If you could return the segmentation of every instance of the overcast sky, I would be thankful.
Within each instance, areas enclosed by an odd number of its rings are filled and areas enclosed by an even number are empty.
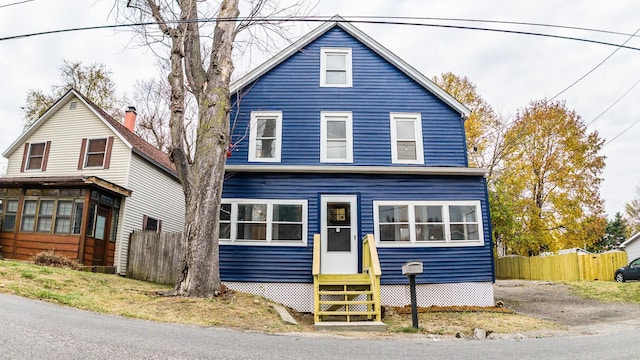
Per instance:
[[[470,30],[394,25],[356,24],[361,29],[428,77],[449,71],[461,76],[466,76],[477,85],[478,91],[499,113],[508,118],[531,101],[552,97],[587,73],[615,51],[616,47],[545,37]],[[28,89],[41,89],[47,92],[59,77],[59,68],[63,59],[90,63],[101,62],[111,69],[120,93],[131,96],[135,80],[157,77],[156,60],[148,50],[131,46],[132,33],[110,30],[93,30],[40,36],[15,40],[0,41],[0,151],[4,152],[22,131],[22,107]],[[491,20],[548,24],[595,29],[631,34],[639,29],[640,1],[634,0],[506,0],[500,1],[444,0],[321,0],[314,15],[371,16],[407,16]],[[0,0],[0,37],[58,29],[114,24],[115,18],[108,16],[114,1],[34,0],[11,6],[5,6],[21,0]],[[621,49],[584,79],[558,97],[589,123],[609,107],[640,80],[640,50]],[[607,165],[601,190],[609,218],[618,211],[623,212],[624,204],[635,196],[635,189],[640,183],[640,140],[640,123],[604,147]],[[640,84],[588,128],[609,141],[640,119]],[[628,40],[629,36],[558,28],[455,22],[456,25],[499,28],[589,39],[620,44]],[[633,38],[625,45],[640,48],[640,38]],[[245,73],[250,66],[247,60],[236,71]],[[432,20],[433,24],[451,24],[455,23]],[[0,159],[0,168],[7,160]]]

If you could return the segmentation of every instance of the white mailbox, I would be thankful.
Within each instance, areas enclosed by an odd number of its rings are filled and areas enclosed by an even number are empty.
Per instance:
[[[402,267],[402,274],[406,276],[410,275],[414,275],[423,273],[423,262],[419,261],[412,261],[405,263]]]

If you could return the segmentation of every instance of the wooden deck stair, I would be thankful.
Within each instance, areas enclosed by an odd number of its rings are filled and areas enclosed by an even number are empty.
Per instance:
[[[318,234],[314,236],[314,263],[313,267],[314,285],[314,318],[317,328],[320,323],[330,322],[336,324],[340,322],[348,327],[357,322],[379,323],[384,329],[384,324],[381,323],[380,294],[380,270],[373,235],[366,235],[363,241],[363,272],[358,274],[320,274],[320,238]]]
[[[357,318],[366,317],[371,320],[377,313],[369,274],[319,274],[317,283],[318,289],[318,297],[316,301],[318,308],[316,314],[317,321],[327,320],[331,317],[337,319],[338,317],[349,322]]]

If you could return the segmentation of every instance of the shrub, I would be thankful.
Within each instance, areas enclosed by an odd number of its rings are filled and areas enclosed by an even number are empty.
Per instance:
[[[75,259],[71,259],[59,254],[55,254],[54,250],[50,250],[37,254],[34,258],[34,263],[37,265],[50,266],[54,267],[67,268],[76,270],[80,269],[81,265]]]

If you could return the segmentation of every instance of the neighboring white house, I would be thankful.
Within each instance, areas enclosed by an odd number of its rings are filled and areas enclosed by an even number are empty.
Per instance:
[[[630,262],[637,258],[640,258],[640,232],[634,234],[628,239],[619,246],[623,249],[627,252],[629,262]]]
[[[173,165],[165,154],[133,133],[136,117],[135,108],[128,108],[123,124],[115,120],[77,91],[71,89],[62,97],[2,154],[8,159],[6,178],[0,178],[0,244],[5,258],[27,259],[41,251],[52,249],[88,265],[114,266],[119,274],[126,273],[129,234],[135,229],[182,231],[184,220],[184,195]]]

